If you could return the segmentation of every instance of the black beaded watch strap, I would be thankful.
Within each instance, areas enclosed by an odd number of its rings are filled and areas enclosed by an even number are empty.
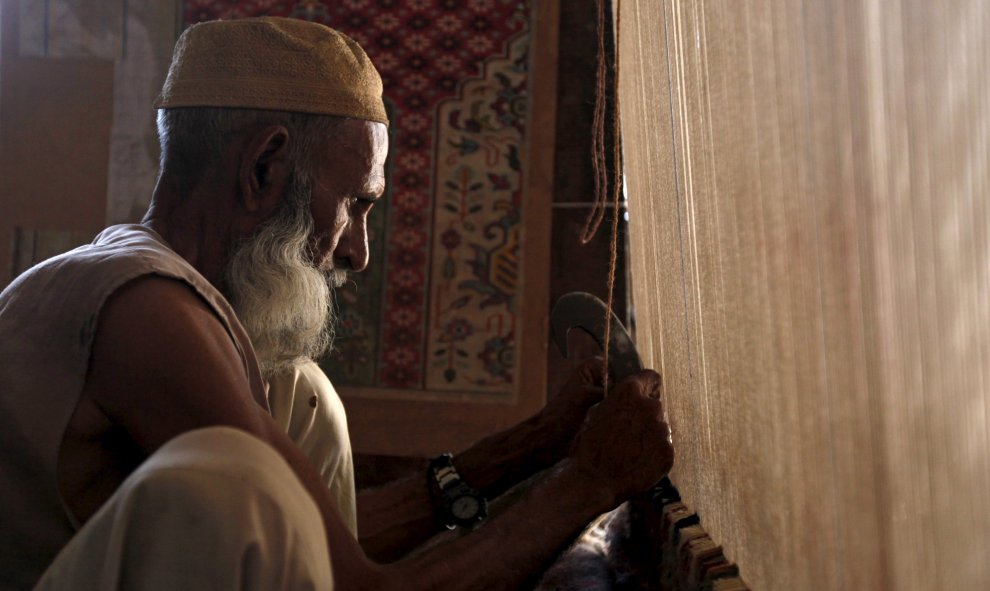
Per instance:
[[[427,472],[428,485],[435,510],[443,523],[450,530],[458,526],[465,527],[473,527],[483,521],[487,516],[487,501],[480,492],[466,484],[461,478],[453,464],[453,456],[447,452],[431,460]]]

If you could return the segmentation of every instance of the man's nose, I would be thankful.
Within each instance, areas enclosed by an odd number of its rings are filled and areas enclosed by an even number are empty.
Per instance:
[[[369,252],[366,225],[363,220],[351,225],[341,236],[334,254],[338,268],[345,268],[356,272],[360,272],[367,268],[369,261]]]

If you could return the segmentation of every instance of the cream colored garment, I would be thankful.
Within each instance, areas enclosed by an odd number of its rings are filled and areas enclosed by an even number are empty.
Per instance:
[[[167,443],[130,475],[106,504],[95,514],[61,552],[35,588],[40,591],[113,590],[169,591],[176,590],[330,590],[333,586],[328,548],[319,510],[285,461],[268,445],[241,431],[222,426],[185,433]]]
[[[25,589],[34,583],[60,550],[80,528],[61,500],[56,481],[57,456],[64,432],[83,389],[93,337],[102,305],[119,287],[139,277],[155,274],[182,281],[197,293],[225,327],[237,349],[256,403],[268,409],[262,380],[249,339],[226,300],[204,277],[168,247],[156,233],[140,224],[108,227],[92,243],[44,262],[21,275],[0,294],[0,510],[0,589]]]
[[[333,496],[343,519],[353,534],[357,537],[357,524],[353,460],[344,407],[338,395],[329,380],[315,362],[308,360],[279,374],[270,381],[268,393],[272,414],[276,422],[297,445],[320,473]]]

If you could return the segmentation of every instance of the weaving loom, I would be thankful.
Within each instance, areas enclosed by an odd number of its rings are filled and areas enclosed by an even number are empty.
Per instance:
[[[597,573],[605,588],[722,589],[747,583],[752,589],[990,589],[990,161],[990,4],[983,0],[802,0],[786,3],[767,0],[615,0],[625,183],[629,208],[636,337],[646,364],[661,371],[678,456],[672,478],[682,496],[668,492],[595,523],[572,551],[588,559],[580,571],[558,563],[543,580],[543,588],[594,588],[574,578]],[[154,123],[145,107],[158,89],[176,32],[172,22],[276,13],[320,20],[367,35],[371,53],[386,54],[395,38],[376,34],[417,10],[437,15],[442,3],[396,2],[221,2],[93,3],[98,19],[69,19],[86,3],[21,1],[20,53],[53,58],[44,66],[59,69],[83,55],[99,57],[69,81],[102,81],[73,123],[114,119],[109,219],[121,221],[144,207],[130,203],[153,187],[157,153],[147,148]],[[361,362],[341,367],[343,383],[396,387],[432,385],[451,391],[470,380],[481,394],[499,396],[515,381],[510,324],[436,322],[417,343],[435,342],[442,363],[429,367],[391,342],[368,345],[363,336],[381,333],[376,319],[357,310],[348,352]],[[489,77],[492,109],[505,110],[507,132],[523,126],[521,93],[505,104],[496,100],[503,70],[510,89],[521,90],[528,17],[541,3],[498,1],[481,22],[460,15],[457,31],[444,33],[430,18],[407,19],[429,38],[412,40],[431,50],[453,74],[430,69],[433,97],[446,100],[456,95],[454,80]],[[433,120],[406,116],[399,125],[408,159],[394,166],[390,185],[419,196],[431,187],[423,169]],[[521,207],[520,137],[513,135],[498,170],[467,162],[494,191],[514,196],[491,211],[497,220]],[[442,254],[468,243],[410,215],[421,228],[406,247],[379,220],[380,244]],[[75,22],[131,23],[130,35],[83,31],[76,37],[48,33]],[[442,345],[471,337],[473,367],[452,372],[457,348]],[[407,82],[422,63],[385,59],[380,67]],[[106,147],[76,152],[99,158],[82,167],[89,178],[105,164]],[[395,306],[397,301],[353,298],[354,309]],[[445,266],[420,256],[397,262],[441,271]],[[108,108],[113,77],[140,81],[127,85]],[[484,3],[444,2],[444,9],[478,12]],[[415,288],[426,295],[433,280],[424,273]],[[420,211],[419,201],[406,198],[404,214]],[[131,133],[119,122],[140,113]],[[397,109],[424,110],[424,104],[401,103]],[[481,325],[501,332],[482,339]],[[494,286],[524,291],[507,280]],[[32,210],[71,211],[31,204]]]
[[[768,0],[698,2],[658,1],[622,3],[619,30],[623,142],[629,206],[637,342],[646,363],[661,370],[678,456],[671,476],[710,534],[754,589],[973,589],[990,587],[990,265],[990,208],[988,202],[990,6],[979,0],[933,3],[916,0],[772,2]]]

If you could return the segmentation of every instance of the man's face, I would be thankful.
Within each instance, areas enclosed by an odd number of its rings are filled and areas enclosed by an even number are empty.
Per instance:
[[[382,196],[385,188],[384,166],[388,147],[387,127],[380,123],[349,119],[342,123],[322,158],[317,160],[312,171],[312,211],[314,226],[314,236],[310,247],[313,262],[320,270],[361,271],[367,267],[369,256],[367,230],[367,217],[376,201]]]
[[[224,270],[224,291],[252,340],[263,374],[268,378],[304,357],[317,358],[326,350],[332,336],[332,288],[342,285],[347,270],[360,271],[368,265],[366,220],[374,201],[382,195],[384,188],[384,162],[387,149],[387,136],[384,124],[347,120],[337,131],[323,158],[317,161],[309,179],[300,171],[295,171],[277,212],[249,239],[236,246]]]

